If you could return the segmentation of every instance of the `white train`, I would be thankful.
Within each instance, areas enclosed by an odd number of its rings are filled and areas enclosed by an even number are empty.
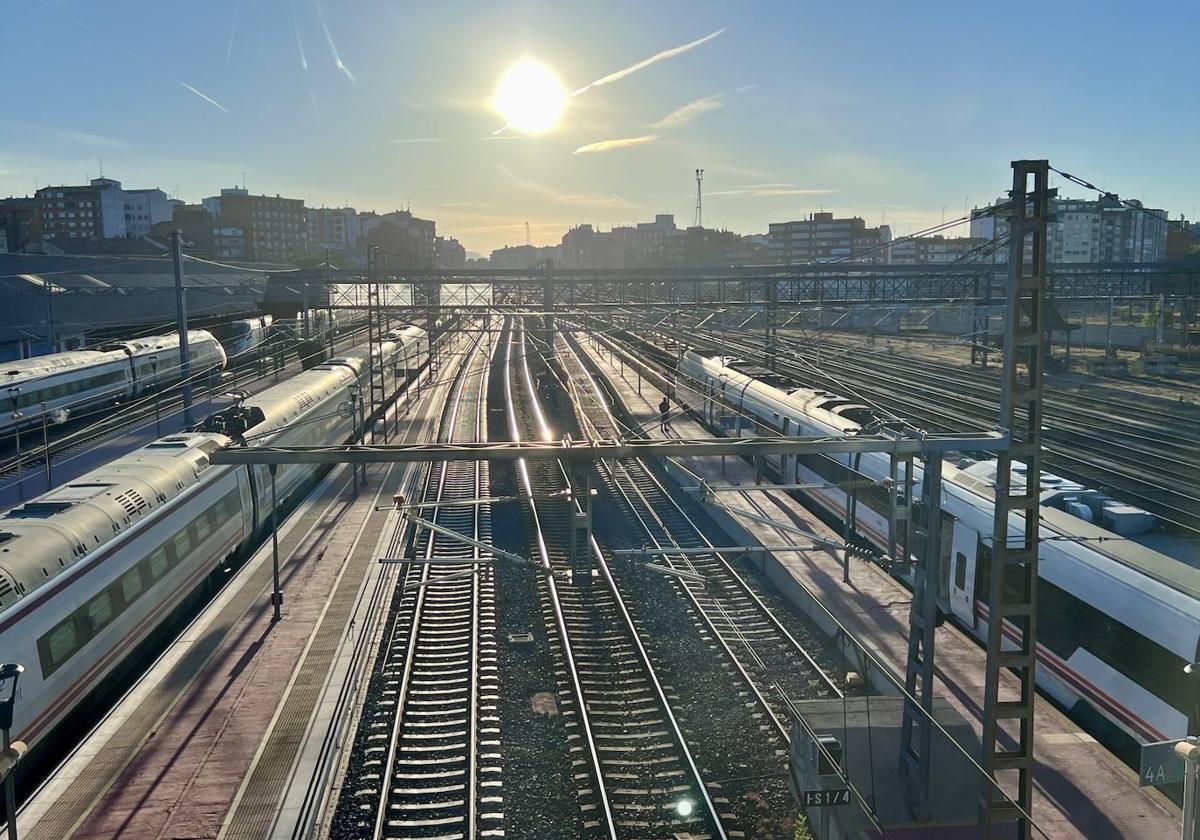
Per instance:
[[[352,437],[354,416],[347,409],[351,384],[366,388],[367,350],[361,348],[294,377],[209,417],[199,431],[168,436],[117,459],[0,517],[0,648],[4,660],[26,665],[15,710],[14,735],[35,747],[228,558],[257,541],[270,519],[272,501],[267,467],[211,466],[210,454],[235,442],[221,429],[246,438],[248,445],[311,445],[344,442]],[[382,345],[383,369],[389,393],[428,361],[429,343],[424,329],[408,327],[393,331]],[[280,466],[275,484],[281,508],[316,476],[316,465]]]
[[[40,424],[43,402],[48,413],[63,408],[77,415],[89,408],[113,404],[180,382],[180,361],[178,334],[171,334],[107,343],[93,349],[70,351],[3,363],[0,374],[0,435],[20,426]],[[192,377],[226,366],[227,356],[219,341],[206,330],[188,330],[188,353]]]
[[[274,317],[268,314],[226,322],[213,326],[211,330],[221,343],[230,361],[235,362],[240,357],[260,348],[270,336]]]
[[[1043,494],[1038,625],[1038,685],[1095,736],[1128,757],[1137,744],[1176,738],[1200,731],[1195,717],[1196,685],[1189,685],[1182,668],[1200,657],[1200,570],[1120,537],[1046,503],[1063,495],[1051,476],[1043,476]],[[688,350],[678,362],[680,397],[709,423],[733,433],[753,434],[750,421],[736,421],[737,414],[751,415],[767,427],[786,435],[853,434],[872,419],[872,411],[857,401],[818,391],[776,387],[748,374],[768,375],[733,360],[708,358]],[[978,638],[986,639],[994,494],[994,462],[980,462],[965,470],[943,461],[943,582],[954,622]],[[843,480],[854,455],[774,458],[771,462],[786,483],[829,483]],[[857,491],[857,531],[886,553],[888,541],[888,496],[881,487]],[[847,494],[836,487],[809,491],[813,499],[836,517],[846,516]],[[888,456],[864,453],[852,466],[876,480],[890,475]],[[1006,627],[1006,635],[1015,640],[1015,629]],[[920,470],[914,497],[919,498]]]

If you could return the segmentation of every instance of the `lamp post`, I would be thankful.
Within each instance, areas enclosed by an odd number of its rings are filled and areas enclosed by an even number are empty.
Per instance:
[[[161,437],[160,406],[160,391],[159,382],[157,374],[158,366],[158,360],[156,355],[150,355],[149,360],[152,369],[153,379],[153,385],[155,397],[155,415],[156,437]]]
[[[20,499],[24,501],[23,471],[20,432],[20,422],[23,416],[19,410],[19,401],[20,386],[12,386],[7,389],[12,406],[12,417],[14,424],[15,443],[17,454],[16,458],[17,470],[17,484]]]
[[[49,417],[45,400],[40,402],[43,438],[43,455],[45,463],[45,473],[47,493],[53,488],[51,453],[49,449],[48,432]],[[59,425],[65,422],[69,416],[69,409],[57,409],[54,413],[54,424]]]
[[[357,441],[359,434],[359,411],[361,390],[359,384],[355,383],[348,386],[348,393],[350,401],[350,414],[352,422],[352,441]],[[352,477],[354,494],[357,496],[359,489],[359,465],[352,465]]]
[[[3,757],[8,758],[13,745],[10,736],[18,679],[25,669],[21,664],[7,663],[0,666],[0,735],[2,739]],[[4,776],[4,784],[5,806],[9,840],[17,840],[15,782],[13,769],[10,767]],[[17,759],[23,750],[23,745],[18,744]]]
[[[273,622],[281,621],[281,609],[283,598],[280,586],[278,539],[278,502],[276,490],[276,482],[277,464],[268,465],[270,478],[271,496],[272,562],[273,582],[273,589],[271,600],[273,607]]]

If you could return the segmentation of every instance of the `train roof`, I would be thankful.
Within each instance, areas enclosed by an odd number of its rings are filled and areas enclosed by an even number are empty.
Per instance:
[[[247,430],[257,436],[282,428],[302,415],[334,391],[342,387],[356,376],[351,369],[339,364],[325,363],[290,378],[242,401],[241,408],[249,413],[250,423]],[[210,425],[215,417],[230,415],[237,407],[223,410],[211,416],[205,426],[216,430],[216,426]]]
[[[1057,532],[1067,540],[1086,546],[1134,572],[1142,574],[1192,598],[1200,599],[1200,569],[1055,508],[1044,504],[1040,509],[1043,526]],[[857,423],[858,411],[870,411],[851,400],[820,391],[781,388],[770,385],[786,394],[779,397],[781,402],[790,402],[800,410],[810,414],[815,409],[832,412],[842,418],[843,422]],[[994,498],[995,461],[980,461],[960,469],[949,463],[943,463],[943,479],[989,499]],[[688,351],[693,361],[708,366],[725,364],[741,374],[749,376],[754,366],[744,365],[740,368],[729,365],[723,360]],[[1072,483],[1050,474],[1050,483],[1063,482],[1057,489],[1069,489]],[[1018,468],[1015,479],[1020,479],[1023,474]]]
[[[123,350],[133,353],[143,352],[149,350],[160,350],[178,348],[179,344],[178,332],[111,342],[102,346],[102,349]],[[205,342],[217,342],[214,337],[208,330],[188,330],[188,336],[189,346]]]
[[[208,465],[210,455],[229,441],[225,437],[209,434],[180,434],[162,438],[97,468],[64,485],[25,503],[0,517],[0,614],[126,531],[197,482]]]
[[[128,355],[125,351],[116,349],[96,349],[94,350],[77,350],[0,363],[0,387],[11,387],[24,382],[85,365],[93,365],[106,362],[127,360]]]
[[[1083,545],[1194,599],[1200,599],[1200,570],[1181,561],[1056,508],[1044,505],[1039,509],[1043,526],[1060,534],[1068,540]],[[990,471],[983,469],[958,469],[947,463],[943,465],[944,478],[987,498],[994,498],[995,467],[994,462]]]

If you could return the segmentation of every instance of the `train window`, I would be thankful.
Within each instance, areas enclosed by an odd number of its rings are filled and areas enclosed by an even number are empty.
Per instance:
[[[123,599],[126,605],[132,604],[140,595],[143,590],[143,585],[140,567],[136,566],[127,571],[120,579]]]
[[[200,545],[210,536],[215,529],[212,524],[209,517],[205,514],[196,518],[192,524],[195,529],[195,544]]]
[[[92,598],[84,608],[85,626],[90,634],[94,634],[108,624],[114,616],[113,600],[110,593],[107,589],[101,591],[98,595]]]
[[[66,661],[76,651],[78,644],[77,634],[73,616],[59,624],[41,639],[39,645],[44,675],[47,675]]]
[[[192,551],[193,545],[193,541],[188,529],[186,528],[177,533],[173,539],[173,543],[177,558],[181,561]]]
[[[967,560],[966,555],[962,552],[957,552],[955,556],[955,567],[954,571],[955,579],[955,588],[961,590],[965,588],[966,580],[966,570]]]
[[[147,566],[152,580],[157,581],[165,574],[170,565],[166,550],[165,548],[161,547],[149,555],[147,562]]]

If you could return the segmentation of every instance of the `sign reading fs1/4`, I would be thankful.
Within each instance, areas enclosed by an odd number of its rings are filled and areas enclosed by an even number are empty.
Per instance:
[[[803,807],[818,807],[848,805],[852,802],[849,788],[833,789],[803,790]]]
[[[1143,744],[1141,749],[1139,775],[1139,786],[1154,786],[1182,782],[1185,775],[1185,760],[1175,752],[1175,745],[1184,739],[1175,740]]]

